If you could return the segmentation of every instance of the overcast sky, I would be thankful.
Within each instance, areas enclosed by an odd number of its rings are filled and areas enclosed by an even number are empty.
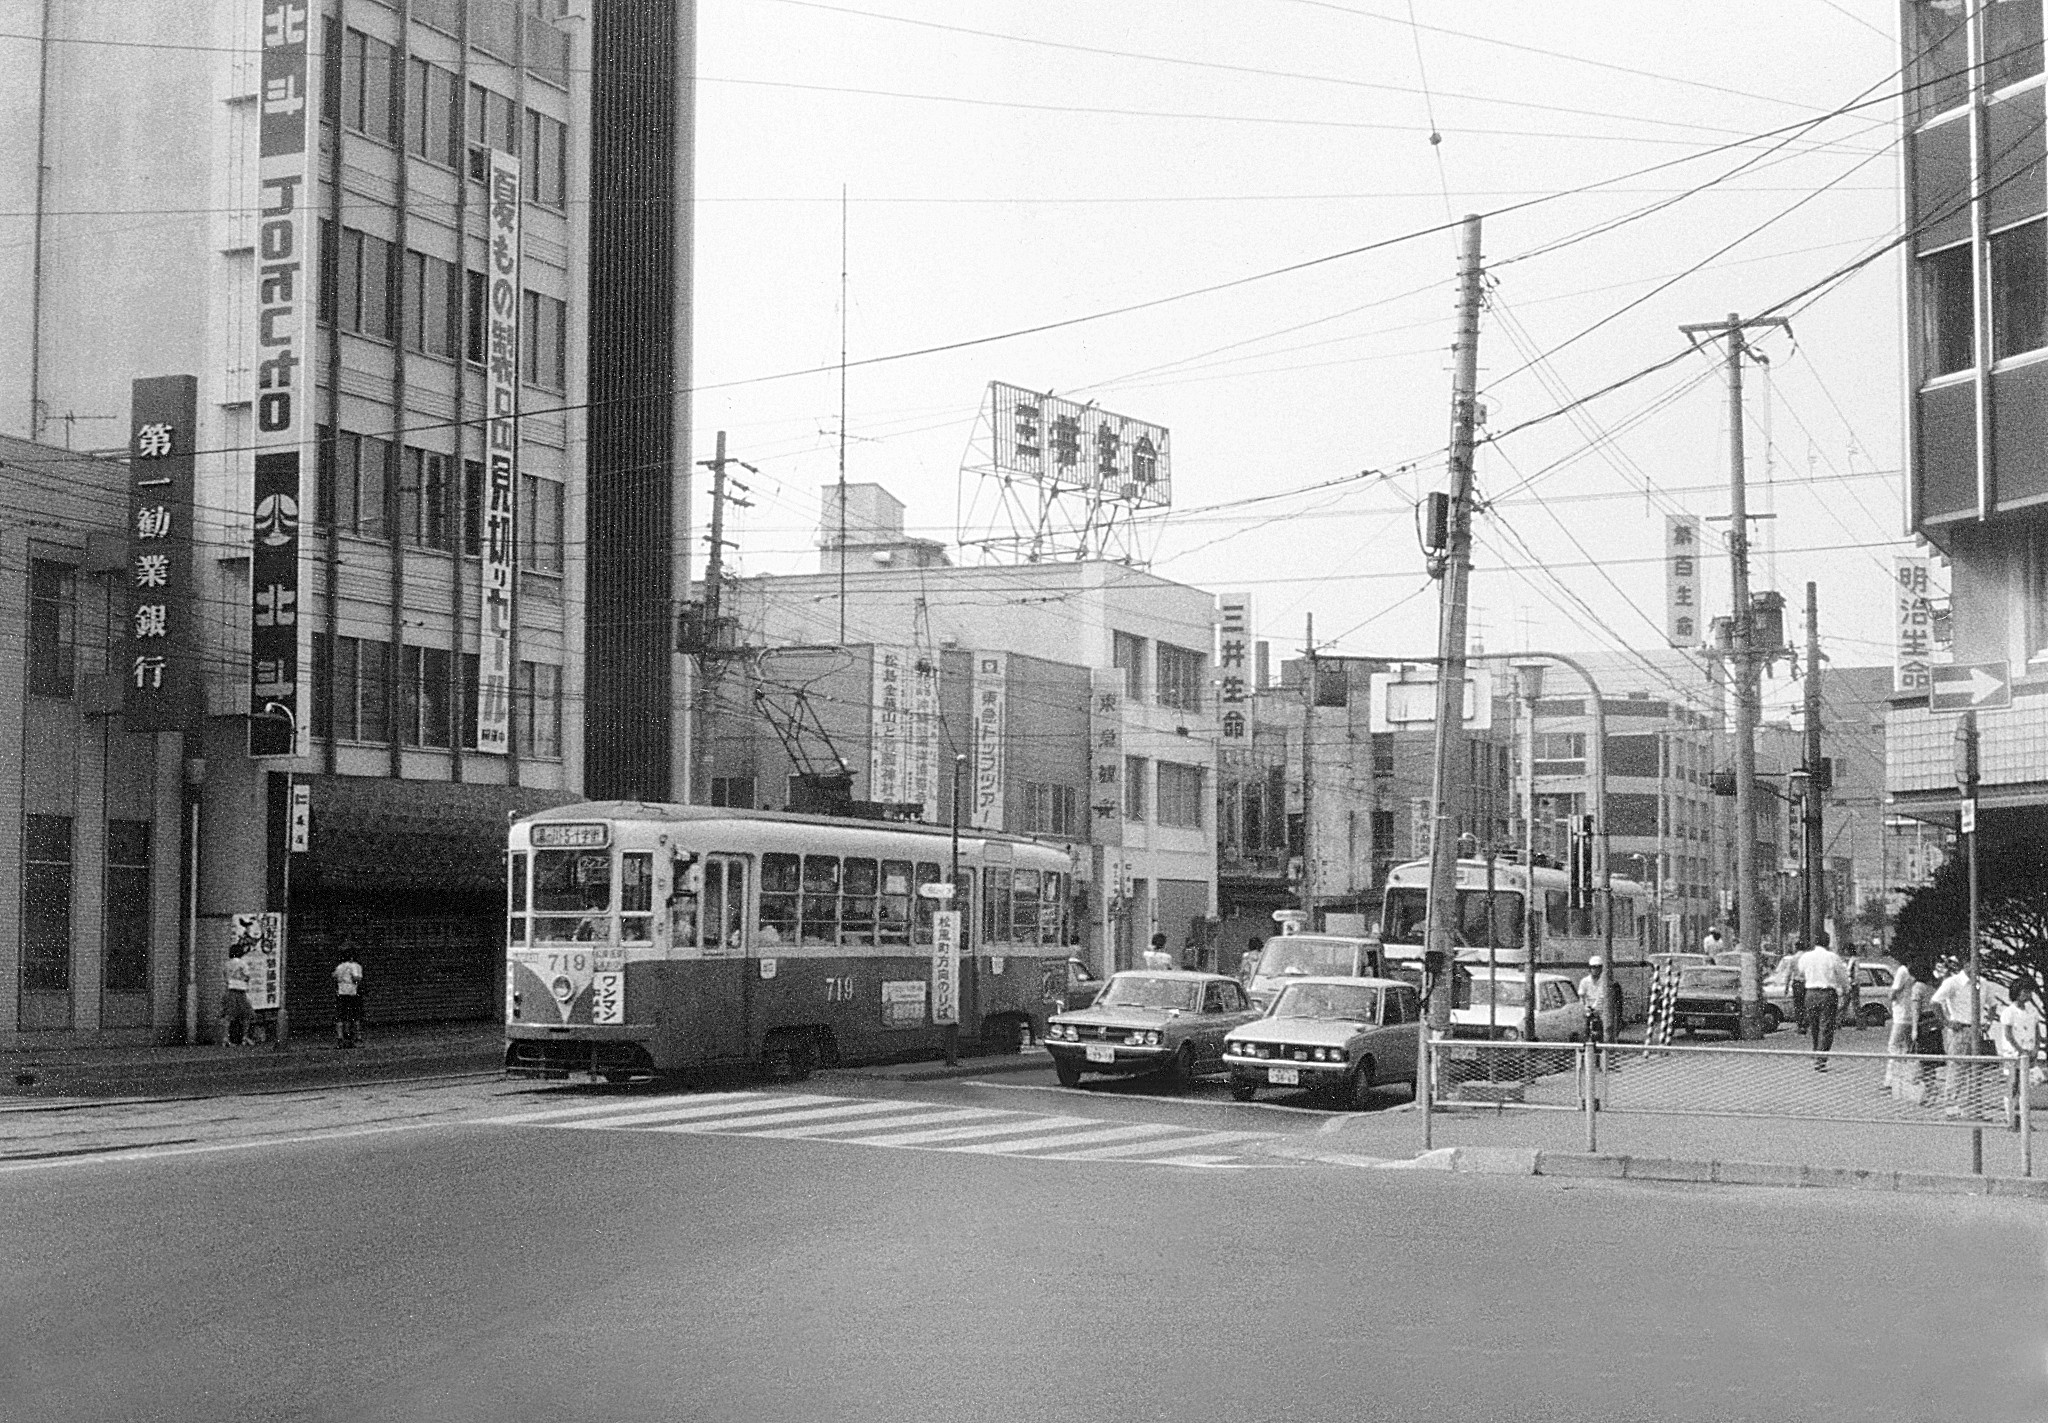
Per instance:
[[[1900,266],[1890,251],[1831,284],[1824,280],[1885,247],[1900,222],[1895,7],[1880,0],[1111,0],[851,0],[701,0],[695,454],[725,428],[732,453],[761,469],[733,531],[747,573],[813,568],[820,488],[838,477],[841,189],[847,190],[847,479],[880,483],[906,503],[912,532],[949,541],[998,531],[975,465],[991,379],[1074,396],[1171,429],[1175,504],[1143,540],[1155,573],[1215,591],[1251,591],[1260,635],[1297,648],[1309,612],[1325,650],[1368,656],[1433,652],[1438,604],[1413,533],[1413,501],[1445,482],[1457,216],[1482,213],[1490,299],[1480,335],[1487,427],[1504,433],[1685,350],[1679,325],[1778,308],[1794,329],[1757,340],[1770,366],[1747,372],[1750,506],[1780,515],[1759,527],[1754,587],[1779,587],[1795,610],[1817,580],[1827,653],[1840,666],[1890,662],[1890,561],[1901,539]],[[1474,585],[1473,633],[1494,651],[1536,645],[1575,653],[1662,644],[1664,513],[1727,513],[1726,390],[1718,357],[1699,355],[1480,449]],[[1325,258],[1309,267],[1099,320],[1075,320]],[[1711,613],[1729,606],[1724,558],[1708,574]]]

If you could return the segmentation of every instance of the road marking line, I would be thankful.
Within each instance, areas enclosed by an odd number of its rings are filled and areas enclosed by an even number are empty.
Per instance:
[[[1177,1133],[1185,1129],[1163,1124],[1139,1124],[1100,1130],[1026,1139],[1014,1142],[950,1148],[959,1151],[991,1154],[1033,1151],[1148,1136],[1155,1137]]]
[[[1220,1131],[1196,1135],[1170,1142],[1144,1141],[1061,1154],[1055,1159],[1106,1159],[1160,1150],[1179,1150],[1201,1146],[1212,1146],[1230,1142],[1244,1143],[1251,1140],[1266,1139],[1272,1134],[1234,1131]]]
[[[165,1148],[140,1147],[109,1153],[78,1154],[11,1164],[0,1164],[0,1175],[56,1167],[124,1161],[148,1160],[290,1144],[314,1143],[433,1127],[454,1127],[462,1123],[438,1119],[281,1137],[271,1137]]]
[[[568,1129],[587,1127],[642,1127],[648,1124],[687,1120],[700,1121],[738,1118],[753,1114],[805,1107],[825,1106],[850,1100],[811,1093],[777,1097],[753,1095],[742,1100],[641,1112],[629,1112],[616,1116],[539,1125]]]
[[[753,1136],[776,1139],[829,1138],[851,1144],[887,1143],[888,1138],[867,1137],[853,1134],[925,1125],[938,1120],[959,1119],[955,1116],[926,1110],[845,1123],[835,1122],[746,1133]],[[998,1115],[994,1109],[958,1109],[962,1113],[973,1115]]]
[[[747,1131],[758,1125],[832,1118],[842,1120],[849,1129],[859,1124],[845,1119],[882,1112],[901,1111],[901,1104],[880,1102],[842,1102],[837,1104],[790,1110],[765,1110],[757,1108],[748,1111],[660,1126],[638,1127],[636,1123],[624,1123],[608,1120],[580,1124],[607,1129],[614,1128],[681,1131],[715,1131],[730,1132]]]
[[[493,1124],[521,1124],[594,1115],[632,1109],[633,1104],[614,1099],[608,1102],[528,1112],[478,1119]],[[696,1104],[760,1099],[764,1094],[756,1092],[729,1092],[724,1093],[697,1095],[674,1099],[678,1109],[687,1109]],[[829,1100],[825,1098],[812,1097],[807,1100]]]
[[[1085,1125],[1091,1120],[1084,1118],[1033,1117],[1005,1122],[900,1133],[888,1136],[861,1138],[862,1144],[886,1146],[914,1146],[984,1137],[1041,1131]]]

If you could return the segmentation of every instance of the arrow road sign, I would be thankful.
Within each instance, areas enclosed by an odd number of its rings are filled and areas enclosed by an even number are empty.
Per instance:
[[[2012,701],[2008,662],[1991,663],[1936,666],[1930,669],[1929,711],[1935,713],[2009,707]]]

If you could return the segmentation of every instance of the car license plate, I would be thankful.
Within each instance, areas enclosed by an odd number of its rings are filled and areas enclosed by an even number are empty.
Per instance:
[[[1299,1070],[1292,1067],[1273,1067],[1268,1070],[1268,1081],[1274,1085],[1299,1085]]]
[[[1091,1062],[1104,1063],[1110,1063],[1115,1061],[1115,1050],[1112,1046],[1104,1045],[1088,1045],[1085,1050],[1086,1060]]]
[[[1701,1015],[1686,1015],[1684,1022],[1684,1026],[1696,1028],[1708,1026],[1708,1018]]]

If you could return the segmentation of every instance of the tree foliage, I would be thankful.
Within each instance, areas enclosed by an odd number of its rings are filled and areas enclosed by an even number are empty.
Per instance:
[[[2048,988],[2048,843],[2037,839],[1987,840],[1978,849],[1980,964],[1984,976],[2006,984],[2024,977],[2039,992]],[[1914,966],[1917,976],[1937,958],[1967,960],[1969,916],[1967,855],[1951,855],[1928,884],[1909,893],[1896,918],[1893,939],[1895,957]]]

